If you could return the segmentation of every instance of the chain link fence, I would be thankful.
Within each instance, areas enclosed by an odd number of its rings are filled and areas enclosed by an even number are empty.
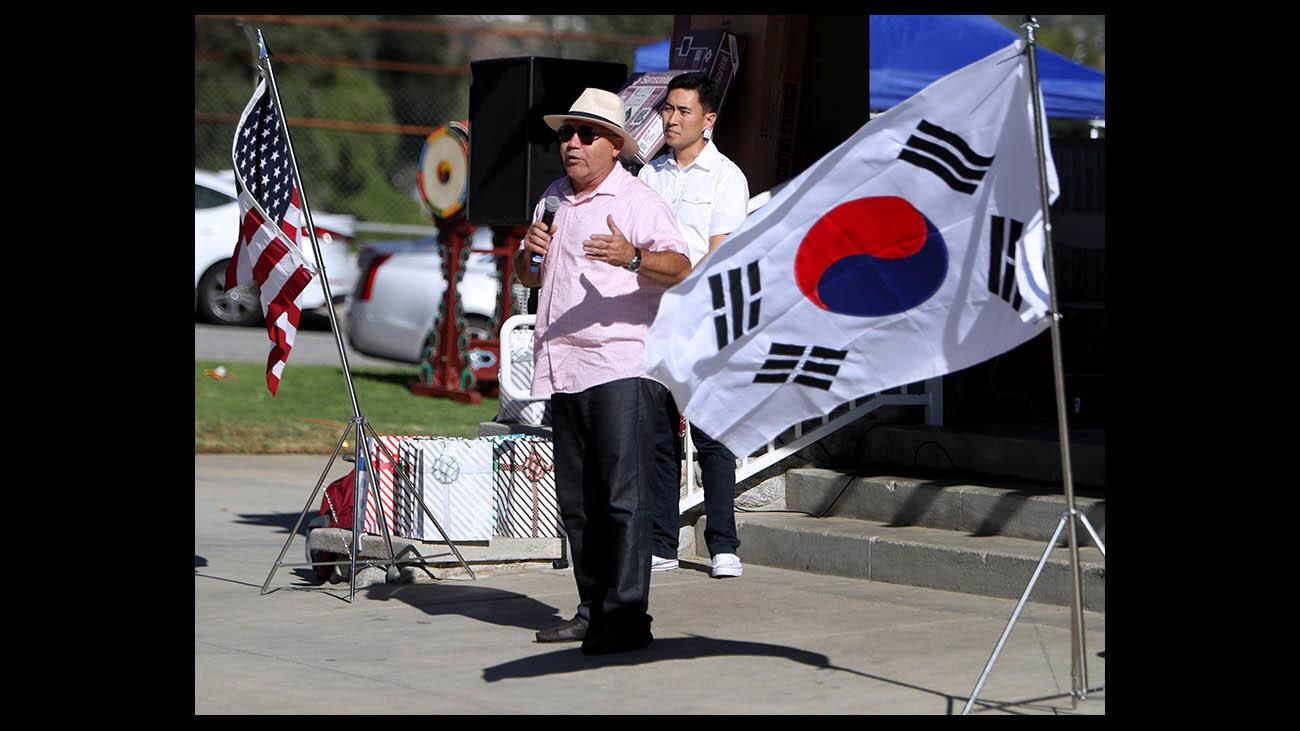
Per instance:
[[[432,226],[432,216],[419,197],[417,178],[419,160],[426,138],[439,125],[468,119],[471,60],[532,55],[610,61],[626,64],[631,73],[635,48],[670,36],[673,16],[195,16],[195,167],[216,170],[230,169],[234,129],[256,81],[255,56],[245,28],[260,28],[272,54],[273,69],[309,201],[315,210],[355,215],[363,233],[403,226]]]

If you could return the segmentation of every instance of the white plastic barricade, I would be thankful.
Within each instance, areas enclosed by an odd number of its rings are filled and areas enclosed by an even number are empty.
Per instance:
[[[499,373],[500,384],[499,393],[499,421],[507,423],[517,423],[536,426],[541,425],[546,404],[546,399],[535,400],[527,396],[531,389],[533,374],[533,332],[531,315],[517,315],[506,321],[512,326],[501,330],[502,350]],[[521,394],[527,398],[519,398]]]

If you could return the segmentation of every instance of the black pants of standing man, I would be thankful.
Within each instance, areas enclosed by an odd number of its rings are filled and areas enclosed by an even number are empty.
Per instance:
[[[736,553],[740,544],[734,514],[736,457],[725,447],[691,424],[691,437],[698,453],[703,486],[706,518],[705,540],[710,556],[726,553]],[[655,515],[652,542],[652,555],[674,560],[678,555],[680,519],[679,503],[680,493],[680,469],[683,451],[679,437],[680,415],[670,395],[665,404],[663,417],[655,435],[656,469],[657,475],[651,498]]]
[[[580,603],[579,616],[587,614],[588,626],[582,649],[589,655],[635,649],[651,642],[650,617],[647,612],[650,575],[650,535],[652,528],[650,489],[655,476],[652,426],[663,410],[668,393],[663,385],[639,377],[603,383],[576,394],[555,393],[551,399],[557,495],[561,517],[569,542]]]

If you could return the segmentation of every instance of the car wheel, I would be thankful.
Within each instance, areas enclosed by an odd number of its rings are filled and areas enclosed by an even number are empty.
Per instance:
[[[210,267],[200,279],[197,295],[197,310],[201,318],[207,322],[220,325],[251,325],[260,324],[263,320],[259,291],[255,284],[247,284],[237,288],[229,294],[225,291],[225,275],[229,260],[225,260]]]

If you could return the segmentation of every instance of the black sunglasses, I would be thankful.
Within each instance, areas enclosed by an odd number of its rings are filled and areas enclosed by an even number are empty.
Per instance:
[[[607,136],[602,132],[585,125],[575,128],[571,125],[566,124],[557,129],[557,134],[559,142],[567,142],[573,135],[576,131],[580,141],[583,145],[591,145],[594,141],[596,137],[602,137]]]

